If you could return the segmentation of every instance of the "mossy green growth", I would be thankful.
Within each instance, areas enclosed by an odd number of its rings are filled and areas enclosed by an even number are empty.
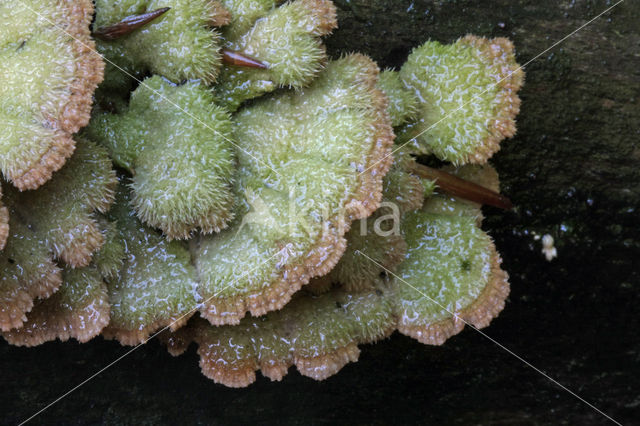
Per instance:
[[[404,233],[408,246],[407,260],[398,268],[397,275],[410,284],[398,283],[398,293],[400,314],[407,324],[424,325],[434,323],[451,318],[451,312],[459,311],[474,301],[489,281],[490,273],[491,244],[489,237],[478,228],[474,218],[464,216],[460,217],[422,212],[408,214],[403,224]]]
[[[93,44],[89,36],[89,24],[93,10],[90,0],[66,0],[60,1],[46,0],[27,0],[15,2],[3,1],[0,5],[0,75],[2,79],[0,86],[0,172],[20,190],[35,189],[51,178],[52,173],[60,168],[73,151],[74,143],[71,135],[88,123],[93,91],[102,79],[103,64],[99,56],[92,51]]]
[[[105,212],[112,203],[116,179],[109,157],[105,149],[87,140],[81,139],[73,156],[61,170],[57,172],[51,180],[35,191],[18,192],[15,188],[6,187],[5,201],[10,205],[10,214],[35,230],[44,245],[52,251],[55,257],[74,267],[88,265],[94,252],[100,248],[104,240],[94,215],[94,211]]]
[[[232,216],[232,181],[234,170],[234,158],[230,116],[223,108],[215,105],[215,99],[209,90],[198,82],[191,82],[176,86],[156,75],[146,80],[132,93],[129,107],[120,114],[96,113],[87,131],[88,135],[108,148],[116,164],[127,169],[133,174],[132,187],[132,204],[140,219],[148,225],[159,228],[170,238],[187,238],[197,230],[206,233],[217,232],[226,227]]]
[[[220,12],[217,2],[206,0],[97,0],[94,29],[111,25],[119,22],[126,17],[143,13],[166,7],[172,8],[160,17],[132,33],[113,41],[98,40],[97,44],[98,50],[107,59],[106,77],[101,89],[108,91],[126,92],[130,87],[132,80],[127,74],[139,79],[147,72],[164,76],[175,83],[179,83],[185,80],[200,79],[207,83],[213,83],[221,65],[221,35],[212,26]]]
[[[408,142],[415,152],[422,154],[435,154],[438,158],[456,164],[483,163],[499,149],[499,143],[503,138],[512,136],[515,132],[515,116],[519,109],[519,99],[516,94],[522,84],[523,74],[515,61],[513,46],[508,40],[499,38],[490,40],[467,35],[453,44],[445,45],[435,41],[430,41],[415,49],[409,56],[398,74],[404,86],[415,93],[419,100],[417,120],[412,120],[398,133],[398,139],[403,143]]]
[[[152,332],[162,327],[178,328],[185,323],[195,308],[197,299],[195,273],[189,253],[182,243],[175,241],[169,242],[152,230],[144,226],[137,218],[129,206],[129,196],[123,182],[121,183],[115,204],[108,214],[108,219],[116,223],[119,237],[109,244],[121,244],[125,257],[118,273],[107,278],[109,299],[111,306],[111,322],[105,332],[105,336],[114,337],[124,344],[136,344],[145,340]],[[117,251],[115,247],[109,250]]]
[[[394,127],[399,126],[415,118],[418,111],[419,99],[415,92],[407,88],[400,78],[399,73],[392,70],[385,70],[380,75],[380,79],[378,84],[380,89],[384,92],[388,99],[388,110]]]
[[[230,23],[222,29],[223,36],[225,40],[236,40],[248,32],[257,20],[264,17],[273,9],[277,6],[278,0],[220,0],[225,9],[229,11],[231,18]]]
[[[49,249],[43,242],[40,236],[25,223],[14,213],[10,218],[10,231],[5,248],[0,253],[0,330],[5,332],[22,325],[27,319],[25,314],[31,310],[35,299],[48,297],[58,289],[61,283],[61,270],[52,259]]]
[[[48,298],[37,302],[31,311],[27,315],[27,321],[19,328],[1,334],[10,344],[24,346],[35,346],[45,342],[57,339],[64,341],[74,338],[81,342],[85,342],[96,336],[109,323],[109,305],[106,286],[99,271],[93,266],[75,269],[64,268],[62,275],[62,283],[58,291]]]
[[[345,237],[347,241],[347,249],[336,266],[326,275],[313,280],[309,285],[320,291],[327,289],[327,283],[341,284],[347,291],[360,291],[374,288],[381,276],[388,270],[392,270],[405,259],[406,244],[401,233],[401,222],[405,213],[421,208],[424,198],[423,187],[420,179],[408,172],[408,165],[414,160],[403,152],[398,152],[392,167],[385,177],[382,204],[372,215],[354,223]],[[371,259],[380,264],[381,266],[372,263]]]
[[[382,93],[376,89],[378,68],[365,56],[352,55],[328,64],[326,69],[310,87],[295,92],[289,91],[258,101],[238,112],[234,118],[239,164],[237,192],[241,202],[237,220],[230,229],[216,236],[202,237],[194,246],[194,259],[201,282],[199,291],[204,300],[203,316],[215,323],[236,323],[248,311],[257,316],[283,306],[295,292],[313,276],[323,275],[331,269],[344,250],[343,236],[351,220],[366,216],[378,207],[382,190],[382,178],[389,168],[387,161],[392,135]]]
[[[56,257],[73,267],[88,265],[93,255],[102,245],[104,241],[101,229],[94,215],[96,211],[106,211],[112,202],[115,176],[105,149],[85,140],[80,140],[74,155],[55,176],[38,190],[22,192],[8,185],[4,186],[4,198],[9,214],[9,233],[4,250],[0,251],[0,329],[4,331],[21,325],[26,319],[24,314],[32,308],[34,299],[48,297],[60,287],[62,280],[61,271],[52,258]]]
[[[479,228],[480,214],[479,206],[440,195],[435,195],[424,202],[422,210],[409,213],[403,222],[402,230],[408,247],[406,258],[394,274],[395,294],[395,315],[398,320],[398,330],[427,344],[441,344],[449,337],[457,333],[468,323],[478,328],[486,326],[502,309],[509,290],[506,274],[499,267],[501,261],[489,236]]]
[[[260,1],[248,2],[244,1],[232,2],[231,13],[239,12],[225,34],[225,47],[248,55],[264,63],[269,69],[257,69],[225,65],[215,89],[218,96],[231,110],[236,110],[243,101],[260,96],[281,87],[301,88],[309,84],[319,73],[327,59],[325,49],[319,37],[329,34],[337,25],[335,6],[328,0],[296,0],[273,9],[269,2]]]
[[[104,243],[99,251],[93,255],[92,263],[98,270],[103,277],[107,279],[117,279],[119,272],[123,265],[126,257],[124,243],[123,245],[116,222],[109,221],[103,216],[98,218],[100,228],[104,236]]]
[[[263,374],[274,380],[280,380],[287,372],[288,367],[295,364],[302,374],[318,379],[322,379],[334,374],[348,362],[357,360],[358,354],[357,344],[372,342],[388,335],[393,329],[392,305],[386,296],[386,289],[379,289],[353,294],[337,289],[317,297],[301,292],[280,311],[272,312],[263,317],[243,319],[239,325],[215,327],[202,320],[196,321],[185,330],[178,331],[178,335],[185,332],[188,340],[193,339],[198,343],[203,373],[218,382],[235,387],[246,386],[255,381],[255,371],[261,368]]]

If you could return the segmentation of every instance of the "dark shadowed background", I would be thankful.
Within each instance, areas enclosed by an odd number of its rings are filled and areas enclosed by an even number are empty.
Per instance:
[[[627,0],[528,66],[517,133],[491,161],[501,174],[503,189],[517,207],[513,213],[487,209],[484,227],[493,235],[511,277],[511,295],[503,313],[484,332],[624,425],[640,421],[639,266],[633,265],[640,255],[640,1]],[[425,346],[398,334],[374,345],[363,345],[360,360],[322,383],[301,377],[293,368],[283,382],[273,383],[261,376],[251,388],[236,390],[217,385],[200,374],[194,347],[181,358],[172,358],[157,341],[150,342],[36,418],[33,424],[241,424],[410,423],[468,424],[606,424],[607,419],[475,331],[467,329],[440,347]],[[371,55],[383,68],[401,66],[411,49],[429,38],[448,43],[467,33],[509,37],[515,42],[518,60],[522,65],[614,3],[609,1],[435,1],[334,0],[339,8],[340,27],[326,43],[332,56],[357,50]],[[88,344],[53,342],[31,349],[11,347],[0,341],[0,423],[12,424],[23,420],[129,350],[99,337]],[[553,235],[560,256],[550,263],[545,260],[532,233]]]

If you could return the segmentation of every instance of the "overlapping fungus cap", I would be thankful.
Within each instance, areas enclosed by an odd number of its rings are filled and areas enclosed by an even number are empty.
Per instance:
[[[409,145],[418,153],[433,153],[441,159],[457,164],[474,163],[483,163],[498,150],[500,141],[515,134],[515,117],[519,110],[520,101],[517,94],[525,75],[516,62],[513,45],[507,38],[488,39],[469,35],[452,44],[444,45],[434,41],[427,42],[413,51],[400,71],[400,78],[407,89],[414,92],[420,100],[418,119],[405,126],[398,136],[403,141],[412,141]]]
[[[406,207],[401,236],[407,239],[407,250],[402,263],[384,278],[378,276],[380,271],[389,272],[382,259],[394,256],[383,251],[395,249],[389,244],[380,244],[382,240],[372,241],[373,247],[362,244],[358,248],[360,255],[376,273],[366,285],[356,285],[350,278],[324,290],[320,295],[302,290],[282,309],[257,318],[243,318],[238,325],[214,326],[200,318],[192,320],[185,328],[164,336],[169,352],[176,356],[184,352],[191,342],[197,342],[202,374],[229,387],[245,387],[255,381],[257,369],[272,380],[280,380],[294,364],[302,374],[320,381],[336,373],[349,362],[357,362],[359,351],[357,345],[372,342],[390,335],[395,329],[426,344],[441,344],[449,337],[461,330],[465,322],[479,328],[487,326],[503,307],[509,291],[506,274],[500,269],[500,259],[489,237],[478,227],[479,205],[435,194],[427,200],[420,210],[417,199],[410,203],[398,202]],[[494,182],[495,172],[489,168],[467,166],[453,173],[478,182]],[[405,185],[397,185],[398,192],[388,187],[384,195],[390,198],[407,189]],[[403,164],[411,160],[401,155],[394,171],[400,173]],[[355,252],[352,259],[343,258],[340,262],[354,263]],[[387,185],[394,187],[393,178],[388,175]],[[364,268],[353,268],[352,273],[360,274]]]
[[[34,346],[57,339],[65,341],[73,337],[80,342],[85,342],[100,334],[110,321],[110,307],[105,279],[114,277],[119,271],[124,259],[124,248],[120,241],[115,223],[107,221],[104,217],[98,217],[98,223],[105,237],[105,241],[100,250],[94,255],[90,266],[72,269],[68,267],[62,268],[61,284],[58,290],[50,297],[36,301],[31,311],[26,314],[26,320],[21,327],[3,332],[2,335],[10,344],[24,346]]]
[[[210,0],[136,0],[130,1],[96,0],[95,30],[118,23],[127,17],[167,7],[169,11],[141,28],[116,40],[108,41],[98,40],[98,49],[108,61],[105,83],[101,88],[112,91],[128,91],[132,82],[131,76],[141,79],[147,72],[164,76],[175,83],[193,79],[199,79],[207,83],[214,82],[221,64],[221,36],[212,26],[225,24],[228,20],[228,13],[219,2]]]
[[[96,267],[91,266],[77,269],[64,268],[62,275],[62,283],[58,291],[48,298],[37,302],[31,311],[27,315],[27,320],[20,328],[1,333],[10,344],[22,346],[34,346],[57,339],[65,341],[72,337],[81,342],[86,342],[99,334],[109,321],[109,306],[106,288],[101,275]]]
[[[481,216],[478,205],[439,195],[426,200],[422,210],[408,214],[403,223],[403,233],[408,245],[407,257],[397,270],[395,312],[399,331],[426,344],[440,345],[451,336],[461,331],[465,324],[470,324],[477,328],[485,327],[503,309],[505,300],[509,293],[508,275],[500,268],[501,260],[490,237],[478,227],[478,221]],[[481,169],[473,169],[469,172],[461,172],[465,177],[491,175]]]
[[[116,202],[107,217],[116,224],[117,231],[112,241],[105,249],[104,253],[98,255],[98,260],[106,261],[106,265],[98,264],[105,272],[111,311],[111,321],[103,333],[108,338],[115,338],[123,344],[133,345],[145,341],[151,333],[162,327],[169,327],[174,330],[184,325],[195,309],[197,299],[195,270],[192,265],[189,253],[182,243],[177,241],[169,242],[152,230],[144,226],[137,218],[129,206],[129,195],[123,181],[119,188]]]
[[[279,4],[280,0],[220,0],[225,9],[229,11],[230,15],[230,23],[222,29],[223,36],[225,40],[233,40],[237,39],[249,31],[257,20],[265,16]]]
[[[249,311],[255,316],[283,307],[293,294],[312,277],[324,275],[333,268],[345,249],[344,235],[351,221],[367,216],[379,206],[382,193],[382,179],[390,165],[390,147],[393,137],[386,109],[386,99],[376,87],[378,69],[371,60],[361,55],[351,55],[328,64],[326,69],[310,87],[297,91],[287,91],[256,102],[238,112],[235,117],[235,140],[238,144],[239,173],[236,186],[239,200],[237,218],[233,226],[216,236],[202,237],[193,243],[192,250],[200,281],[199,292],[203,299],[202,315],[214,324],[236,323]]]
[[[140,219],[150,226],[160,228],[169,239],[177,238],[184,239],[197,231],[205,233],[218,232],[227,226],[232,217],[233,196],[232,191],[232,179],[235,167],[230,116],[223,108],[216,106],[211,91],[196,81],[176,86],[157,76],[146,79],[132,94],[129,105],[120,115],[96,112],[87,132],[90,137],[107,147],[116,164],[132,172],[132,204]]]
[[[308,85],[320,72],[327,59],[326,53],[320,37],[330,34],[337,26],[336,8],[330,0],[296,0],[275,8],[275,2],[262,0],[232,0],[224,2],[232,14],[232,22],[225,30],[225,47],[257,59],[266,65],[268,69],[245,68],[225,65],[215,89],[218,96],[231,110],[235,110],[244,101],[275,90],[279,87],[287,87],[300,88]]]
[[[103,245],[104,237],[94,215],[94,211],[105,211],[112,201],[115,178],[108,155],[104,149],[84,140],[79,140],[79,144],[73,156],[61,170],[48,182],[36,191],[19,192],[10,186],[5,186],[5,199],[9,212],[10,230],[5,249],[0,252],[0,330],[5,331],[21,326],[27,319],[25,313],[30,311],[36,298],[47,298],[60,287],[62,280],[62,269],[53,261],[55,257],[74,267],[87,265],[91,260],[92,255]]]
[[[76,152],[66,166],[56,173],[52,179],[36,191],[19,192],[7,186],[6,199],[10,207],[11,221],[21,221],[36,231],[42,242],[53,254],[58,259],[73,267],[89,265],[92,255],[103,245],[104,239],[93,212],[106,212],[113,201],[116,178],[111,166],[111,162],[105,149],[83,139],[79,139]]]
[[[201,319],[197,319],[167,339],[169,350],[175,356],[183,352],[192,340],[198,344],[198,353],[203,374],[217,382],[232,387],[245,387],[256,380],[255,370],[259,370],[272,380],[281,380],[290,366],[295,365],[301,374],[321,381],[336,373],[349,362],[357,361],[359,354],[358,344],[375,341],[391,334],[395,325],[387,290],[382,287],[354,294],[339,289],[317,296],[313,296],[303,291],[294,296],[293,300],[282,309],[258,318],[244,318],[239,325],[216,327]]]
[[[0,7],[0,73],[4,81],[0,88],[0,169],[5,177],[21,190],[37,188],[51,178],[52,173],[60,168],[72,153],[75,145],[72,135],[89,122],[93,92],[102,79],[104,65],[100,56],[93,51],[94,44],[90,37],[89,26],[93,13],[93,5],[91,0],[28,0],[15,2],[4,2]]]
[[[407,88],[401,79],[399,73],[392,70],[386,70],[381,73],[378,86],[384,92],[388,99],[388,109],[394,128],[417,118],[418,109],[420,102],[418,96],[411,90]]]
[[[328,289],[331,283],[339,283],[348,291],[361,291],[374,288],[381,273],[392,270],[405,259],[407,245],[400,231],[401,220],[405,213],[421,208],[424,197],[424,190],[420,179],[410,173],[408,165],[415,161],[404,152],[400,151],[394,154],[395,160],[390,170],[385,177],[383,197],[380,208],[370,216],[355,222],[345,237],[347,241],[347,249],[338,263],[327,275],[313,279],[309,285],[314,291],[321,292]],[[375,259],[382,267],[373,263],[370,259]]]

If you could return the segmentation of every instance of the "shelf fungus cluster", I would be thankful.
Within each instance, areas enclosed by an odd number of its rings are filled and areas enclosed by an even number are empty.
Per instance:
[[[174,356],[196,343],[203,374],[227,386],[248,386],[258,372],[279,381],[293,364],[303,375],[324,380],[358,358],[360,344],[373,342],[398,331],[426,344],[440,345],[467,325],[484,328],[503,308],[510,288],[492,239],[481,229],[482,203],[510,209],[510,201],[499,193],[498,175],[487,163],[502,139],[514,135],[522,75],[509,40],[466,36],[449,45],[431,41],[415,49],[399,71],[382,71],[364,54],[328,58],[322,40],[337,27],[336,10],[330,0],[145,0],[113,1],[25,0],[0,3],[0,74],[4,76],[0,88],[0,335],[12,344],[31,346],[56,339],[86,341],[99,335],[133,346],[159,335]],[[417,160],[441,164],[436,170]]]

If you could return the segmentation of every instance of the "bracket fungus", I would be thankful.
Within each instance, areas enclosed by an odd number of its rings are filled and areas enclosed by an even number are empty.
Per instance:
[[[234,110],[244,101],[273,91],[280,87],[301,88],[309,85],[322,69],[328,58],[319,37],[329,35],[337,26],[336,8],[330,0],[295,0],[275,8],[276,0],[249,1],[245,0],[230,0],[225,2],[231,13],[232,19],[229,27],[225,29],[225,47],[235,51],[240,51],[259,60],[266,65],[266,69],[246,68],[227,65],[223,67],[218,84],[215,88],[217,95],[229,109]]]
[[[418,154],[435,154],[439,159],[459,165],[468,163],[483,164],[498,150],[500,141],[515,134],[515,117],[519,111],[520,101],[517,92],[523,83],[524,73],[516,62],[513,44],[506,38],[490,39],[469,35],[452,44],[445,45],[435,41],[430,41],[414,49],[396,76],[404,87],[404,91],[393,76],[386,76],[383,82],[387,84],[397,120],[405,123],[398,132],[398,139],[403,142],[411,142],[407,146]],[[411,100],[412,96],[419,100]]]
[[[121,182],[116,202],[107,217],[114,223],[117,230],[111,242],[111,264],[118,264],[106,278],[111,309],[111,321],[103,333],[107,338],[115,338],[123,344],[131,345],[144,342],[151,333],[162,327],[178,328],[184,324],[195,309],[197,299],[195,270],[190,262],[189,252],[177,241],[170,242],[142,224],[128,206],[129,195],[125,186]],[[118,255],[122,256],[120,260],[116,259]]]
[[[396,283],[396,313],[398,330],[426,344],[440,345],[450,337],[461,331],[466,323],[478,328],[485,327],[503,309],[505,300],[509,293],[508,275],[500,268],[501,259],[490,237],[479,228],[482,217],[479,205],[440,194],[436,194],[427,199],[420,210],[408,214],[403,223],[403,234],[408,246],[408,254],[394,275]],[[467,165],[459,172],[477,180],[495,175],[492,169],[470,169]]]
[[[214,324],[236,323],[249,311],[255,316],[279,309],[289,301],[290,297],[313,277],[323,275],[330,271],[344,251],[345,241],[343,236],[352,220],[365,217],[377,208],[382,195],[382,179],[390,165],[390,152],[393,136],[387,115],[385,97],[376,87],[378,69],[371,60],[361,55],[351,55],[329,63],[326,68],[310,86],[295,92],[287,91],[258,101],[236,113],[234,135],[238,145],[238,192],[246,197],[239,208],[246,210],[229,230],[214,236],[199,237],[194,243],[192,250],[200,281],[198,289],[205,303],[200,313]],[[237,263],[239,257],[245,258],[247,262]]]
[[[93,14],[93,3],[89,0],[26,0],[17,2],[1,2],[0,7],[0,74],[3,80],[0,89],[0,170],[6,179],[12,182],[20,190],[35,189],[51,178],[53,172],[61,168],[74,149],[75,144],[72,135],[89,122],[93,92],[102,79],[104,65],[101,58],[94,50],[94,44],[90,37],[89,25]]]
[[[105,212],[113,200],[115,176],[106,150],[88,141],[79,140],[79,144],[74,154],[64,167],[48,182],[35,191],[19,192],[15,188],[5,185],[5,201],[9,211],[10,230],[6,246],[0,253],[0,330],[4,331],[21,326],[26,319],[25,313],[30,311],[36,298],[45,299],[54,293],[62,284],[62,269],[53,259],[57,259],[72,267],[81,267],[90,264],[93,255],[104,244],[104,237],[94,212]]]
[[[298,294],[281,310],[256,318],[245,318],[237,325],[216,327],[201,319],[180,330],[173,335],[165,337],[170,353],[176,356],[184,352],[191,341],[195,341],[199,345],[200,365],[204,374],[217,382],[233,387],[247,386],[256,380],[255,371],[261,369],[263,374],[273,380],[281,380],[290,366],[295,364],[301,374],[320,380],[335,374],[346,364],[357,360],[359,353],[357,344],[374,341],[388,336],[394,329],[392,306],[381,291],[371,290],[355,294],[339,290],[335,290],[318,296],[313,296],[304,292]]]
[[[318,295],[305,291],[298,293],[282,309],[257,318],[247,316],[237,325],[214,326],[199,318],[175,333],[163,336],[169,351],[175,357],[186,351],[191,342],[197,343],[202,373],[217,382],[232,387],[244,387],[255,381],[257,369],[272,380],[281,380],[290,366],[295,365],[301,374],[321,381],[336,373],[348,363],[357,361],[359,353],[358,345],[372,342],[388,336],[397,330],[426,344],[439,345],[468,324],[478,328],[485,327],[502,309],[509,290],[506,273],[500,269],[500,259],[489,237],[479,227],[480,205],[435,193],[426,199],[423,206],[415,197],[402,221],[401,239],[406,239],[406,253],[394,273],[368,254],[387,256],[378,240],[372,248],[366,245],[347,246],[347,252],[365,259],[373,270],[386,272],[384,278],[378,273],[365,285],[344,284],[336,280],[335,286]],[[490,168],[454,171],[476,180],[495,174]],[[345,254],[338,264],[354,262]],[[394,242],[387,245],[389,251],[395,250]],[[352,272],[358,274],[362,271],[355,267]]]
[[[105,83],[93,94],[104,70],[88,36],[93,4],[87,0],[27,1],[13,8],[0,3],[1,74],[9,76],[10,83],[0,86],[1,129],[0,168],[7,181],[0,183],[0,334],[12,344],[32,346],[53,339],[86,341],[99,334],[127,345],[141,344],[160,331],[172,354],[180,354],[196,341],[204,375],[228,386],[247,386],[256,379],[256,371],[279,381],[294,364],[303,375],[322,380],[358,358],[358,345],[382,339],[397,330],[424,343],[438,345],[467,325],[484,328],[501,310],[510,289],[492,240],[481,228],[481,203],[510,208],[510,201],[499,193],[497,174],[485,164],[503,138],[513,136],[523,75],[508,40],[467,36],[448,46],[431,40],[413,51],[400,71],[383,71],[365,55],[351,54],[329,61],[321,39],[337,27],[336,9],[330,0],[195,0],[97,0],[93,34],[100,38],[98,49],[110,62]],[[452,165],[434,169],[419,163],[415,155],[432,155]],[[88,123],[92,96],[97,98],[91,121],[76,145],[71,136]]]
[[[218,232],[227,226],[232,217],[232,179],[234,171],[234,158],[230,115],[222,108],[215,105],[213,95],[206,87],[196,82],[190,82],[177,86],[157,76],[145,79],[132,94],[128,107],[120,114],[96,113],[87,131],[89,137],[107,147],[115,163],[133,174],[132,184],[132,204],[140,219],[150,226],[159,228],[170,238],[186,239],[197,230],[204,233]]]
[[[320,292],[329,288],[331,284],[339,283],[348,291],[360,291],[374,288],[379,275],[393,269],[404,260],[407,248],[406,243],[400,232],[400,224],[405,214],[422,206],[425,193],[421,180],[409,171],[414,161],[406,152],[396,152],[394,163],[384,179],[382,204],[374,213],[354,223],[346,235],[347,249],[335,267],[327,274],[311,281],[310,286],[312,291]],[[380,266],[371,263],[370,258],[376,259]]]
[[[199,79],[206,83],[214,82],[222,62],[220,33],[213,27],[226,24],[228,17],[228,13],[219,2],[210,0],[142,0],[128,1],[96,0],[96,18],[93,26],[95,34],[100,37],[97,46],[100,53],[105,56],[107,63],[105,82],[101,87],[102,92],[128,92],[133,83],[132,77],[140,79],[148,72],[163,76],[177,84],[185,80]],[[135,26],[134,20],[126,18],[159,10],[166,12],[155,16],[142,27]],[[116,37],[112,34],[107,37],[105,27],[119,25],[125,27]]]
[[[27,314],[25,323],[19,328],[4,332],[1,334],[10,344],[22,346],[35,346],[51,340],[59,339],[63,342],[73,337],[80,342],[85,342],[98,335],[109,322],[110,314],[110,309],[106,287],[98,270],[94,266],[75,269],[65,268],[62,273],[62,282],[59,289],[51,297],[37,301],[32,310]]]

